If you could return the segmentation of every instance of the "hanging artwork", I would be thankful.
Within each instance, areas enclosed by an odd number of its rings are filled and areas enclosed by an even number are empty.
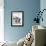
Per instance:
[[[24,24],[24,11],[12,11],[11,14],[11,26],[23,26]]]

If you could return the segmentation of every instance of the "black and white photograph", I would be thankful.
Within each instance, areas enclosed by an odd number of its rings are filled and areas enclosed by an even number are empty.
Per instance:
[[[24,11],[12,11],[11,14],[11,25],[14,26],[23,26],[24,20]]]

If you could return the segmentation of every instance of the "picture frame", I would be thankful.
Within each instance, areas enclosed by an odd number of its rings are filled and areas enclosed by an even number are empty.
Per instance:
[[[19,27],[24,26],[24,11],[11,11],[11,26],[16,27],[14,26]]]

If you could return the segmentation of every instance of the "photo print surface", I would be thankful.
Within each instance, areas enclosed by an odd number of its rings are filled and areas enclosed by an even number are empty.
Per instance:
[[[12,12],[12,21],[11,19],[12,23],[11,21],[12,25],[13,26],[22,26],[23,24],[23,18],[24,20],[23,15],[23,11],[14,11],[16,12]]]

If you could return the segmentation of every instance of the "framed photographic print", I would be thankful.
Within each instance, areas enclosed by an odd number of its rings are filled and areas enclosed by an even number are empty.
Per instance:
[[[24,24],[24,11],[12,11],[11,14],[11,26],[23,26]]]

